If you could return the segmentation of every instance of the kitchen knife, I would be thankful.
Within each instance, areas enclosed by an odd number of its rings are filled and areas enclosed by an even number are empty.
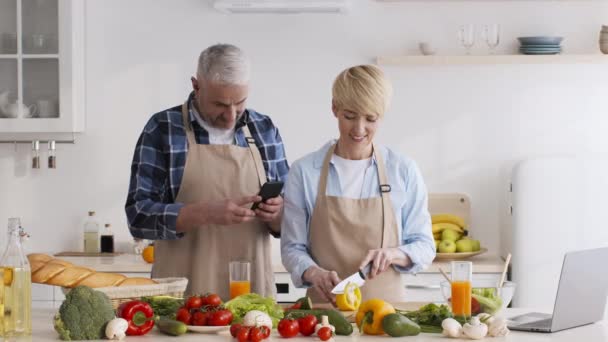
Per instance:
[[[346,287],[348,283],[353,283],[360,287],[362,287],[365,283],[365,281],[371,269],[372,264],[370,261],[364,268],[359,270],[355,273],[349,276],[343,280],[334,287],[331,292],[334,294],[343,294]]]

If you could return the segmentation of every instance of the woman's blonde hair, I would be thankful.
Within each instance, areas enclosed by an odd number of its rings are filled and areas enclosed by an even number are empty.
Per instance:
[[[373,65],[361,65],[347,68],[339,74],[334,81],[332,90],[333,104],[340,110],[346,110],[354,112],[361,115],[370,114],[375,114],[382,118],[389,105],[392,95],[392,85],[386,77],[381,69]]]

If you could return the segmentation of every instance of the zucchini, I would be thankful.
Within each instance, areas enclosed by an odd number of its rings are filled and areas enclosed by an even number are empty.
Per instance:
[[[312,300],[307,296],[303,297],[302,297],[297,300],[294,305],[295,309],[308,310],[309,310],[313,309],[312,302]]]
[[[339,311],[331,309],[314,309],[312,310],[289,310],[285,313],[287,317],[298,318],[311,314],[317,317],[320,323],[322,315],[328,315],[329,323],[335,327],[335,333],[338,335],[343,335],[347,336],[352,334],[353,330],[353,326]]]
[[[161,316],[156,323],[160,331],[165,334],[176,336],[182,335],[186,333],[188,328],[183,322],[175,320],[165,317]]]

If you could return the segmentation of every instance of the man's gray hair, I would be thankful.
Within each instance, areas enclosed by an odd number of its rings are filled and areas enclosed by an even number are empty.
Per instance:
[[[197,77],[202,78],[210,82],[217,83],[224,85],[243,85],[248,84],[250,75],[250,63],[244,52],[239,48],[233,45],[227,44],[217,44],[207,48],[200,54],[198,62]]]

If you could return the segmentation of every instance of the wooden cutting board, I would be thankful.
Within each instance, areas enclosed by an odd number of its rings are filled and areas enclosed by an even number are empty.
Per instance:
[[[116,256],[124,254],[125,253],[120,252],[110,253],[96,253],[76,252],[69,252],[65,251],[67,252],[61,252],[54,254],[54,256],[73,257],[90,257],[111,256]]]

